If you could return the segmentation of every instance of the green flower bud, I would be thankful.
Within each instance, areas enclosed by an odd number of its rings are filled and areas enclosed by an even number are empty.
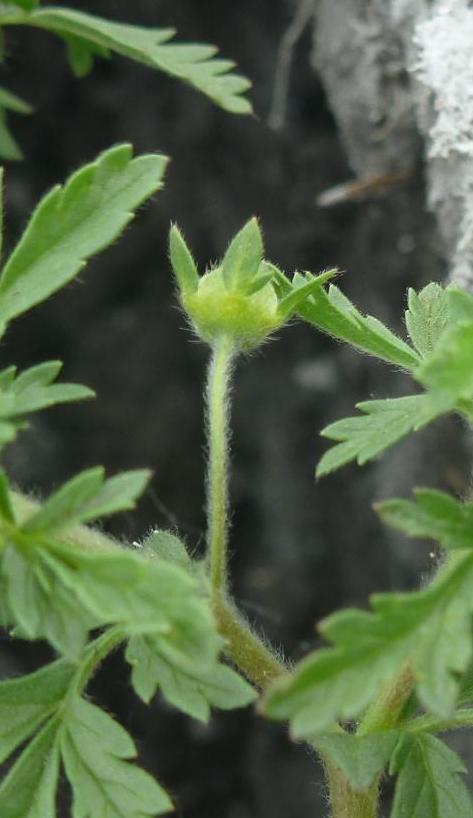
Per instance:
[[[288,320],[302,301],[313,294],[333,272],[326,273],[316,278],[310,275],[293,286],[276,267],[263,259],[264,250],[262,236],[257,220],[253,218],[239,231],[230,244],[220,264],[199,278],[193,257],[177,227],[172,227],[170,237],[170,254],[172,266],[179,286],[181,303],[200,338],[211,345],[223,336],[231,337],[235,350],[245,351],[253,349]]]

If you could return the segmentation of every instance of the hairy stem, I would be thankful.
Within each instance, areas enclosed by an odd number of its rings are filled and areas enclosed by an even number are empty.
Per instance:
[[[272,681],[291,670],[285,664],[258,635],[254,633],[234,605],[221,594],[214,594],[213,601],[213,609],[219,631],[227,640],[226,651],[235,664],[241,671],[255,686],[264,691]]]
[[[358,727],[357,735],[362,736],[378,731],[386,731],[395,727],[398,723],[405,705],[413,689],[415,682],[415,678],[410,665],[406,664],[396,676],[381,691],[378,696],[368,708]]]
[[[208,446],[207,499],[208,528],[207,533],[207,556],[209,563],[210,582],[213,589],[218,590],[225,588],[226,579],[228,528],[228,470],[229,456],[228,449],[229,427],[229,412],[228,392],[234,352],[233,340],[228,336],[222,335],[214,344],[209,366],[206,392],[207,412]]]
[[[74,688],[77,693],[81,694],[101,663],[118,645],[126,639],[126,634],[120,626],[115,626],[108,629],[86,647],[82,661],[78,669]]]
[[[331,818],[378,818],[378,786],[377,782],[364,791],[357,791],[353,789],[345,777],[336,766],[326,761],[325,766],[328,784],[331,809]]]

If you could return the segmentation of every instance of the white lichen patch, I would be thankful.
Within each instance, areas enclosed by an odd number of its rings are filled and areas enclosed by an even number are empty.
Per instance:
[[[473,9],[466,0],[438,0],[430,15],[419,21],[416,27],[414,38],[417,49],[417,59],[413,69],[416,76],[431,92],[434,121],[430,131],[429,156],[447,158],[453,154],[473,157]]]

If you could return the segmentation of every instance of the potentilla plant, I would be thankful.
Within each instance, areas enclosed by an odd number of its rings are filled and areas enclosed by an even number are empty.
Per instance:
[[[0,760],[8,766],[0,787],[0,818],[56,818],[56,796],[60,775],[70,783],[72,818],[151,818],[174,809],[165,787],[136,764],[134,740],[114,718],[91,701],[87,688],[97,669],[112,651],[123,648],[134,692],[147,704],[157,695],[190,717],[206,723],[212,708],[230,709],[252,705],[259,715],[289,723],[292,737],[316,750],[326,775],[331,818],[379,818],[382,780],[391,775],[395,786],[390,818],[472,818],[473,806],[462,778],[464,764],[440,737],[444,732],[473,725],[472,609],[473,605],[473,504],[432,489],[416,489],[413,499],[384,500],[376,509],[386,522],[410,536],[434,539],[441,550],[440,569],[418,592],[375,594],[369,610],[350,609],[331,616],[318,625],[327,644],[291,668],[250,626],[232,599],[229,554],[230,381],[236,363],[249,365],[247,353],[267,342],[295,315],[336,339],[400,368],[412,377],[416,391],[403,397],[362,402],[356,416],[334,422],[321,433],[333,443],[316,468],[319,478],[355,459],[362,466],[409,433],[452,411],[473,422],[473,296],[454,288],[431,284],[418,293],[409,290],[404,341],[373,317],[361,314],[332,281],[337,272],[284,274],[265,258],[260,226],[252,218],[234,238],[220,262],[200,275],[178,227],[170,229],[170,255],[181,305],[193,330],[210,351],[205,397],[208,444],[207,493],[207,547],[204,559],[193,560],[176,532],[154,531],[138,548],[124,546],[88,524],[134,506],[150,477],[145,469],[106,478],[100,466],[77,474],[41,504],[15,490],[4,471],[0,471],[0,616],[3,627],[18,640],[47,640],[57,658],[31,675],[0,681]],[[116,239],[143,201],[161,189],[167,159],[157,154],[133,157],[129,144],[112,147],[41,199],[22,237],[0,271],[0,335],[11,322],[67,284],[93,255]],[[36,0],[15,0],[0,4],[0,26],[29,25],[57,34],[66,44],[70,64],[77,75],[88,73],[95,59],[118,53],[187,81],[230,112],[248,113],[247,80],[232,72],[233,64],[216,58],[213,47],[169,43],[173,31],[118,24],[65,8],[40,6]],[[56,381],[62,364],[50,360],[18,373],[13,365],[0,370],[0,447],[10,444],[26,425],[28,415],[58,403],[92,398],[93,392],[84,386]],[[18,149],[5,123],[5,111],[27,112],[22,101],[0,88],[0,154],[18,156]]]
[[[316,749],[325,772],[332,818],[377,818],[381,780],[386,772],[396,780],[391,818],[465,818],[472,815],[471,799],[462,780],[463,764],[438,734],[473,723],[471,637],[473,569],[473,507],[439,491],[417,490],[415,499],[387,500],[377,508],[387,522],[411,535],[436,539],[446,556],[431,583],[414,593],[386,593],[373,596],[370,611],[347,610],[329,617],[318,628],[328,643],[291,669],[249,625],[232,599],[228,560],[230,380],[235,362],[269,338],[295,315],[336,338],[406,370],[420,389],[417,394],[359,404],[360,415],[331,424],[322,434],[336,443],[323,457],[317,470],[320,477],[352,460],[366,463],[406,434],[453,410],[473,420],[473,296],[432,283],[419,293],[409,292],[406,322],[409,340],[404,342],[373,317],[362,315],[331,281],[337,271],[287,276],[265,258],[259,222],[252,218],[234,238],[220,262],[200,275],[178,227],[170,229],[170,256],[182,305],[195,332],[211,349],[205,393],[208,443],[207,504],[207,550],[204,560],[191,559],[184,542],[173,532],[156,531],[137,548],[123,546],[87,524],[133,506],[150,478],[143,469],[107,478],[99,467],[74,476],[42,504],[12,489],[5,472],[0,472],[0,600],[3,626],[19,640],[47,639],[58,658],[32,674],[0,682],[0,760],[14,759],[0,786],[1,818],[55,818],[58,781],[63,774],[72,789],[72,818],[150,818],[174,809],[166,789],[136,764],[134,741],[112,716],[91,701],[86,690],[96,670],[111,652],[122,646],[135,692],[147,704],[157,694],[190,717],[207,722],[212,708],[230,709],[254,704],[260,715],[289,722],[292,736]],[[161,187],[167,159],[156,154],[134,158],[128,144],[111,148],[44,197],[33,214],[25,232],[0,273],[0,317],[2,328],[70,281],[92,255],[117,237],[136,208]],[[60,402],[92,397],[86,387],[55,382],[61,366],[54,360],[19,373],[11,366],[0,372],[0,442],[5,446],[22,430],[29,414]]]

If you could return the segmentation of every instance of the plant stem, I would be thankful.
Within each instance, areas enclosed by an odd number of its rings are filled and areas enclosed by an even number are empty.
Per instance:
[[[214,593],[213,600],[213,609],[219,631],[227,640],[226,651],[235,664],[242,672],[255,686],[264,691],[270,683],[290,670],[285,664],[258,635],[254,633],[233,604],[220,593]]]
[[[398,722],[407,701],[415,684],[415,678],[410,666],[406,664],[396,676],[383,688],[378,696],[368,708],[358,727],[357,736],[363,736],[378,731],[386,731],[395,727]]]
[[[207,412],[208,446],[207,501],[208,526],[207,535],[207,558],[209,562],[210,581],[213,589],[218,590],[225,588],[226,580],[228,529],[228,462],[229,414],[228,392],[234,352],[234,345],[230,336],[222,335],[213,345],[209,367],[206,392]]]
[[[79,667],[74,688],[77,693],[81,694],[101,662],[126,638],[126,634],[121,626],[115,626],[108,629],[86,647],[82,661]]]
[[[332,818],[378,818],[378,781],[366,790],[358,792],[352,788],[348,781],[338,768],[329,762],[325,761],[325,766],[328,784]]]

